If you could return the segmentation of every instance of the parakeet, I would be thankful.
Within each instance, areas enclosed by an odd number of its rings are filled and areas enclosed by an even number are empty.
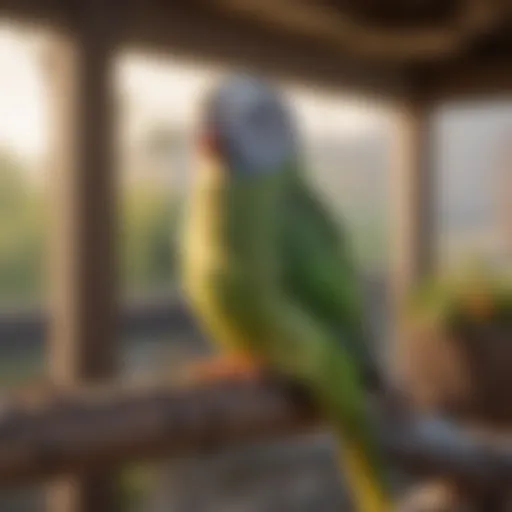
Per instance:
[[[376,434],[367,415],[363,385],[364,372],[369,366],[361,328],[360,305],[352,265],[343,241],[301,174],[298,138],[290,114],[278,93],[268,83],[250,76],[229,77],[214,91],[206,103],[202,129],[201,160],[190,195],[183,241],[183,268],[184,290],[197,317],[212,337],[226,352],[223,362],[216,365],[220,372],[256,372],[263,365],[305,384],[342,442],[341,460],[360,512],[381,512],[390,509],[391,495],[387,471]]]

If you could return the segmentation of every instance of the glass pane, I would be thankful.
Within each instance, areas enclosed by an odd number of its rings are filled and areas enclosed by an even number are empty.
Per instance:
[[[510,268],[511,245],[510,218],[511,211],[510,186],[512,174],[510,142],[512,138],[512,104],[508,102],[486,102],[475,104],[457,104],[449,105],[439,111],[436,120],[436,144],[438,191],[438,241],[439,261],[442,270],[450,270],[481,259],[494,267],[505,269]]]

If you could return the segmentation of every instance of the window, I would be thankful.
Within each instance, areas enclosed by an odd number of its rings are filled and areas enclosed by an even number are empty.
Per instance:
[[[450,270],[480,260],[504,270],[510,266],[511,247],[512,243],[510,223],[511,208],[510,199],[512,164],[510,145],[512,133],[512,104],[496,101],[476,104],[461,104],[449,105],[438,112],[436,120],[437,191],[439,199],[437,224],[438,228],[438,258],[442,270]]]

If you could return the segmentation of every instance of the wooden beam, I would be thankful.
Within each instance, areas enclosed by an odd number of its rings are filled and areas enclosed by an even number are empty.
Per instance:
[[[369,65],[354,57],[345,56],[332,44],[310,37],[301,37],[267,26],[260,26],[250,20],[244,20],[195,5],[191,2],[163,2],[156,0],[133,0],[124,4],[122,15],[118,17],[120,42],[127,48],[155,51],[209,64],[253,70],[279,79],[297,81],[314,86],[387,98],[395,98],[403,93],[405,84],[401,70],[397,67],[376,63]],[[83,2],[66,3],[55,0],[1,0],[0,5],[0,15],[47,25],[51,28],[72,32],[77,29],[73,21],[77,16],[76,11]]]
[[[12,401],[4,399],[0,421],[0,485],[15,486],[71,472],[88,472],[140,459],[187,455],[242,442],[260,441],[281,436],[308,432],[320,426],[314,409],[304,395],[278,379],[262,378],[253,380],[227,381],[201,386],[158,384],[130,389],[101,388],[71,391],[58,395],[14,397]],[[464,482],[480,486],[512,482],[512,452],[506,438],[501,440],[468,433],[441,419],[432,417],[414,418],[403,416],[400,421],[386,409],[376,406],[371,409],[386,449],[396,462],[411,470],[439,475],[454,474]]]
[[[54,124],[53,199],[54,209],[52,275],[51,285],[53,289],[48,352],[51,381],[59,388],[113,378],[116,369],[115,296],[116,265],[114,252],[116,203],[114,156],[114,100],[111,80],[115,25],[110,11],[102,0],[91,0],[76,5],[81,5],[80,16],[73,18],[74,28],[72,38],[63,35],[55,37],[49,73],[53,103]],[[110,512],[115,509],[110,480],[100,471],[79,479],[72,477],[50,491],[50,511],[55,512]]]
[[[469,44],[482,33],[487,33],[502,20],[505,13],[505,5],[488,0],[469,0],[461,4],[452,17],[441,24],[422,27],[414,26],[405,27],[395,26],[388,27],[367,23],[363,23],[352,15],[349,9],[335,8],[331,5],[293,0],[281,0],[277,2],[272,0],[195,0],[203,5],[213,5],[220,9],[237,15],[276,29],[328,42],[339,51],[341,55],[352,55],[372,62],[418,63],[438,60],[462,54]]]
[[[125,40],[127,44],[143,44],[158,51],[171,51],[174,55],[244,70],[249,70],[269,75],[274,78],[296,81],[315,86],[385,98],[395,98],[403,93],[405,86],[400,69],[377,63],[369,65],[354,57],[344,56],[332,45],[310,38],[291,35],[270,26],[261,26],[251,21],[199,7],[191,3],[159,4],[138,1],[133,4],[130,16],[131,22],[126,23]]]
[[[68,21],[68,10],[64,2],[57,0],[2,0],[0,3],[0,17],[7,21],[46,26],[53,28],[62,28]]]
[[[418,70],[415,74],[412,74],[415,91],[433,103],[439,104],[450,101],[469,102],[490,101],[494,99],[510,100],[512,93],[512,75],[511,62],[509,58],[482,62],[469,62],[453,63],[449,65],[432,67]]]
[[[351,15],[331,6],[290,0],[194,0],[187,2],[170,2],[166,4],[155,0],[133,0],[124,4],[123,18],[127,25],[137,25],[137,29],[147,22],[145,18],[129,18],[130,13],[141,9],[150,14],[153,23],[149,23],[146,28],[150,29],[152,24],[173,23],[171,13],[185,9],[198,15],[210,17],[215,24],[219,13],[242,23],[248,20],[253,28],[261,27],[265,30],[288,35],[293,39],[299,38],[314,45],[318,42],[340,59],[350,56],[360,58],[373,63],[416,63],[430,61],[442,61],[464,52],[479,35],[488,33],[506,17],[510,8],[500,0],[468,0],[462,4],[453,17],[441,25],[426,27],[392,27],[387,29],[373,24],[365,25]],[[54,24],[68,21],[70,13],[75,7],[71,4],[54,0],[3,0],[0,4],[0,14],[32,21]]]

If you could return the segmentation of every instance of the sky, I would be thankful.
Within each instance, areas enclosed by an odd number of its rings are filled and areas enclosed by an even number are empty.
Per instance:
[[[48,146],[48,127],[51,113],[48,108],[43,63],[44,36],[0,22],[0,146],[6,146],[30,161],[36,162],[43,156]],[[121,55],[117,68],[118,89],[123,98],[123,103],[129,111],[127,128],[129,136],[137,137],[149,121],[176,122],[187,125],[194,122],[202,95],[225,70],[191,63],[153,57],[141,54]],[[358,136],[374,128],[379,121],[370,106],[320,92],[295,86],[287,86],[287,92],[301,122],[309,133],[335,131],[351,136]]]
[[[0,146],[6,146],[31,158],[41,155],[46,145],[45,127],[48,117],[46,110],[45,93],[42,77],[37,65],[39,37],[30,36],[20,37],[14,29],[6,28],[0,25],[0,91]]]

